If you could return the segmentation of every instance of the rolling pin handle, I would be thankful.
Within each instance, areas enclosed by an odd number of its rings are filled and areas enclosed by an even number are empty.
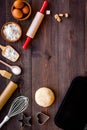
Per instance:
[[[23,46],[21,47],[25,50],[26,49],[28,45],[31,40],[30,36],[29,38],[28,36]]]
[[[48,4],[48,1],[46,0],[43,2],[43,4],[40,10],[40,13],[44,14],[45,11]]]

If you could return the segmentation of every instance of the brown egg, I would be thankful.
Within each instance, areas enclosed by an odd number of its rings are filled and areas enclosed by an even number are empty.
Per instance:
[[[19,9],[23,8],[24,4],[21,0],[16,0],[13,4],[14,7],[18,9]]]
[[[24,6],[22,10],[24,14],[28,14],[29,12],[29,7],[28,6]]]
[[[13,9],[12,13],[15,18],[19,19],[23,17],[23,14],[21,10],[17,9]]]

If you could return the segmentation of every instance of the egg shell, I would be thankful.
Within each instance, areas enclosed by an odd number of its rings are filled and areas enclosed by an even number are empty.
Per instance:
[[[24,3],[22,1],[18,0],[16,0],[13,4],[14,7],[18,9],[20,9],[24,7]]]
[[[29,7],[28,6],[24,6],[22,10],[24,14],[28,14],[29,12]]]
[[[12,13],[14,17],[19,19],[23,17],[23,14],[21,10],[17,9],[13,9]]]

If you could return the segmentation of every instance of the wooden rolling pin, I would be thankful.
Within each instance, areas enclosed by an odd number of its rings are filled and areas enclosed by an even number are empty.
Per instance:
[[[34,37],[40,25],[41,24],[44,17],[44,13],[48,4],[48,1],[46,0],[44,0],[43,4],[39,12],[37,12],[28,30],[26,34],[27,36],[25,43],[24,43],[22,48],[25,49],[26,49],[29,43]]]
[[[8,100],[12,95],[14,91],[18,88],[18,85],[12,81],[10,81],[0,96],[0,110],[1,110]]]

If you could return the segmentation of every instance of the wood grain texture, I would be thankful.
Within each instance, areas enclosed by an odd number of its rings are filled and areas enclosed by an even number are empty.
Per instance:
[[[0,3],[0,12],[2,12],[0,18],[0,29],[4,23],[10,21],[14,21],[18,23],[22,28],[23,33],[22,37],[18,42],[13,44],[5,42],[0,35],[0,43],[4,45],[11,45],[20,53],[20,57],[18,61],[16,63],[12,63],[9,61],[3,58],[0,52],[0,58],[9,63],[13,65],[20,65],[23,71],[20,77],[21,78],[21,82],[18,89],[17,90],[12,96],[1,111],[0,112],[0,123],[4,117],[7,113],[14,98],[20,95],[28,96],[30,101],[28,109],[24,112],[27,116],[31,116],[32,118],[32,126],[28,126],[22,127],[20,122],[17,120],[19,120],[21,115],[16,116],[9,120],[1,129],[2,130],[47,130],[45,129],[54,130],[62,130],[54,124],[54,118],[57,111],[67,90],[68,89],[72,79],[79,75],[86,75],[87,69],[87,57],[86,59],[87,51],[87,35],[86,37],[87,31],[87,1],[79,0],[48,0],[49,4],[48,9],[50,9],[51,13],[50,15],[46,15],[34,39],[31,41],[30,46],[27,50],[23,51],[22,46],[26,38],[26,32],[37,11],[39,11],[43,1],[39,0],[26,0],[31,3],[32,9],[32,13],[29,19],[25,21],[19,21],[14,19],[11,14],[11,7],[14,0],[4,0],[6,1],[1,0]],[[56,96],[56,98],[55,103],[51,106],[47,108],[43,108],[39,106],[35,103],[34,97],[36,90],[43,86],[51,88],[54,92]],[[36,116],[37,112],[43,112],[49,115],[50,119],[46,123],[45,125],[41,126],[37,123],[37,119]],[[55,13],[66,13],[66,12],[70,14],[69,18],[62,18],[62,23],[58,23],[54,18]],[[1,77],[0,78],[0,93],[2,92],[6,85],[9,81]],[[9,70],[9,69],[1,64],[0,65],[0,69],[3,68],[7,70]]]

